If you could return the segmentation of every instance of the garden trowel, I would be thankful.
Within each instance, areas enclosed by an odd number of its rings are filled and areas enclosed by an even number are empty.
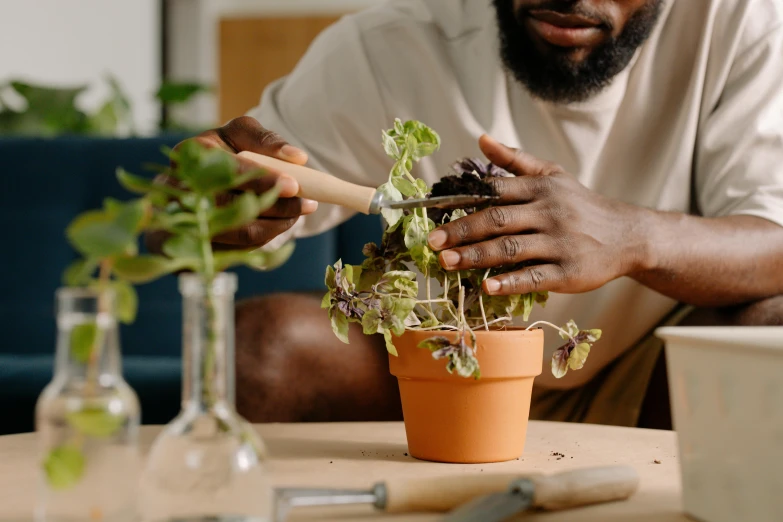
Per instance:
[[[288,175],[296,180],[300,187],[299,197],[342,206],[364,214],[379,214],[383,208],[396,209],[407,209],[429,207],[448,209],[471,207],[497,199],[493,196],[465,194],[413,199],[407,199],[403,201],[390,201],[377,189],[348,182],[326,173],[252,152],[239,152],[238,156],[248,159],[262,168],[268,168]]]
[[[549,476],[532,476],[513,480],[506,491],[478,497],[462,505],[444,518],[444,522],[502,522],[528,509],[559,510],[592,504],[626,499],[634,493],[638,486],[638,477],[634,469],[629,467],[604,467],[563,472]]]
[[[437,477],[387,480],[367,490],[351,490],[304,488],[280,488],[276,490],[274,522],[284,522],[291,508],[304,507],[366,504],[386,513],[448,512],[455,509],[446,519],[450,521],[500,521],[509,515],[530,508],[559,509],[628,498],[638,488],[638,477],[634,468],[619,466],[576,470],[550,475],[532,474],[526,475],[494,474],[456,475]]]

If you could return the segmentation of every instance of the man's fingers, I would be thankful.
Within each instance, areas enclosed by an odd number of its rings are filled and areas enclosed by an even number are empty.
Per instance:
[[[252,191],[257,194],[261,194],[277,185],[280,190],[280,198],[291,198],[297,195],[300,189],[298,182],[293,178],[274,169],[265,168],[261,170],[258,165],[249,159],[241,156],[235,156],[239,164],[238,170],[240,174],[244,174],[260,170],[264,171],[264,174],[245,183],[237,187],[238,190],[245,191]]]
[[[305,164],[308,158],[305,152],[287,143],[285,139],[273,131],[266,129],[254,118],[247,116],[242,116],[232,120],[222,127],[215,130],[223,141],[236,152],[249,151],[277,158],[281,160],[301,165]]]
[[[292,227],[296,222],[298,218],[285,218],[281,219],[266,218],[262,219],[258,219],[238,229],[229,231],[218,235],[213,238],[213,242],[218,244],[229,245],[245,248],[259,247],[264,245],[279,235]]]
[[[559,265],[551,264],[544,264],[531,266],[517,271],[504,274],[485,280],[482,285],[484,292],[490,295],[522,295],[532,292],[540,292],[549,291],[558,292],[565,288],[567,283],[565,273]]]
[[[485,134],[480,137],[479,142],[479,146],[489,161],[513,174],[520,176],[544,176],[553,174],[561,171],[560,167],[553,163],[539,159],[520,150],[508,147],[500,143],[493,138]]]
[[[447,270],[463,270],[492,268],[512,265],[531,260],[545,261],[553,261],[556,256],[554,244],[548,237],[541,234],[530,234],[528,235],[509,235],[463,247],[446,250],[439,254],[440,264]]]
[[[439,251],[484,240],[495,237],[518,234],[535,231],[540,231],[542,220],[540,207],[534,203],[529,205],[512,205],[491,207],[442,225],[431,232],[428,237],[428,244],[434,251]]]

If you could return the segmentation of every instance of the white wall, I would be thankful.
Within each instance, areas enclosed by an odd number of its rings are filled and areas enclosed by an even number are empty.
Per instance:
[[[80,100],[85,109],[94,107],[107,93],[103,77],[106,72],[113,73],[133,102],[135,124],[140,132],[148,132],[154,129],[159,117],[159,108],[152,98],[160,83],[159,0],[0,0],[0,84],[12,78],[23,78],[33,82],[65,84],[89,83],[92,87]]]

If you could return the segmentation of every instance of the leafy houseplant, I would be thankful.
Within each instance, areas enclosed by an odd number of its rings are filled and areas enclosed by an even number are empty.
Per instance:
[[[445,212],[423,208],[410,211],[385,209],[382,214],[387,223],[380,247],[371,242],[364,247],[365,260],[361,266],[343,265],[341,261],[327,268],[326,281],[328,291],[323,300],[323,307],[327,308],[335,334],[347,344],[348,322],[361,323],[365,334],[384,334],[389,353],[396,355],[392,335],[400,336],[406,329],[432,331],[454,331],[455,337],[437,336],[423,343],[421,347],[429,349],[435,359],[447,358],[447,370],[465,377],[480,377],[480,367],[475,355],[475,330],[506,327],[519,315],[527,322],[535,304],[544,306],[548,297],[547,293],[506,296],[487,296],[480,287],[485,279],[521,268],[514,265],[479,271],[474,270],[444,271],[427,242],[428,234],[438,225],[458,219],[478,210],[474,207]],[[379,188],[390,201],[427,197],[433,192],[422,179],[414,178],[411,173],[413,163],[436,151],[441,143],[438,134],[420,122],[396,120],[393,128],[383,133],[384,150],[395,161],[387,183]],[[556,329],[566,342],[553,355],[552,372],[559,379],[570,369],[582,369],[592,344],[600,338],[601,330],[580,330],[572,320],[563,327],[547,324]],[[485,165],[476,159],[466,158],[453,165],[458,175],[446,178],[437,194],[445,196],[445,190],[466,187],[474,191],[481,184],[457,181],[459,177],[484,181],[492,177],[511,176],[506,171],[492,164]],[[412,265],[424,275],[426,298],[420,299],[416,273],[409,271]],[[442,294],[433,297],[431,286],[433,281],[442,282]],[[526,327],[531,329],[545,322],[539,321]]]
[[[147,231],[166,231],[170,236],[163,245],[164,256],[148,255],[128,257],[115,264],[115,270],[128,281],[141,284],[173,272],[186,271],[179,276],[183,303],[183,406],[179,415],[167,425],[153,443],[145,469],[141,499],[143,515],[151,521],[193,517],[267,516],[271,507],[271,490],[262,463],[265,457],[263,445],[256,432],[236,412],[234,406],[234,341],[233,298],[236,287],[236,276],[224,272],[233,266],[244,265],[257,270],[269,270],[285,262],[294,250],[291,242],[273,252],[255,250],[214,252],[211,240],[219,234],[244,226],[276,202],[279,190],[273,189],[259,195],[247,189],[247,184],[262,175],[261,170],[239,175],[237,161],[231,154],[219,149],[207,149],[188,140],[178,150],[168,152],[173,165],[166,173],[176,182],[172,185],[156,184],[121,170],[117,173],[122,184],[150,201],[153,212]],[[218,194],[233,193],[233,199],[224,206],[218,206]]]
[[[124,202],[106,199],[103,209],[85,212],[72,221],[66,232],[71,243],[83,256],[65,270],[64,280],[70,287],[58,291],[60,307],[57,374],[41,396],[37,410],[39,432],[46,452],[41,466],[45,480],[38,515],[44,520],[62,516],[73,520],[98,517],[133,516],[138,463],[136,443],[140,412],[135,394],[122,379],[115,317],[129,324],[134,318],[138,301],[132,284],[146,283],[164,275],[183,271],[180,288],[185,296],[183,410],[155,441],[147,466],[145,484],[152,486],[152,496],[142,496],[142,511],[153,517],[244,515],[263,515],[270,509],[262,493],[269,490],[262,466],[263,446],[256,433],[235,413],[233,401],[233,294],[236,276],[222,272],[238,264],[265,271],[285,262],[294,249],[291,243],[274,252],[252,251],[213,252],[210,240],[216,235],[245,225],[277,201],[276,188],[259,195],[242,188],[263,173],[259,171],[239,175],[237,161],[229,153],[186,142],[176,151],[167,151],[175,166],[166,170],[177,186],[157,184],[119,169],[116,176],[124,187],[143,196]],[[163,230],[169,233],[162,255],[140,255],[137,246],[141,233]],[[218,193],[234,192],[233,200],[221,207],[217,203]],[[95,495],[103,488],[117,489],[125,494]],[[204,466],[191,465],[194,454]],[[254,495],[242,495],[243,488],[253,489]],[[119,499],[123,504],[105,504]]]
[[[444,271],[427,243],[428,234],[440,224],[460,219],[482,208],[472,207],[446,211],[434,209],[383,210],[386,227],[380,246],[370,242],[364,248],[365,261],[359,266],[345,265],[339,260],[327,268],[325,282],[328,289],[321,306],[328,310],[333,330],[343,342],[348,342],[348,325],[352,322],[361,324],[365,335],[383,334],[392,365],[407,365],[408,357],[398,357],[398,348],[414,336],[418,339],[416,347],[427,350],[433,360],[446,360],[446,374],[479,380],[482,376],[477,337],[494,332],[508,334],[519,329],[511,326],[515,317],[528,321],[535,304],[545,306],[548,293],[490,297],[482,292],[482,282],[489,277],[520,269],[520,265],[481,270]],[[379,188],[387,199],[396,201],[457,193],[492,193],[489,178],[512,175],[497,166],[466,157],[454,164],[454,173],[431,188],[412,174],[413,165],[439,149],[440,139],[436,132],[417,120],[404,122],[397,119],[391,129],[383,132],[383,146],[386,153],[394,162],[387,182]],[[570,369],[577,370],[583,367],[592,344],[600,338],[601,330],[580,330],[571,320],[563,327],[540,321],[528,325],[523,331],[532,334],[538,325],[545,324],[556,329],[565,342],[553,355],[550,369],[559,379]],[[441,287],[437,296],[432,290],[435,283]],[[422,289],[415,269],[422,277]]]

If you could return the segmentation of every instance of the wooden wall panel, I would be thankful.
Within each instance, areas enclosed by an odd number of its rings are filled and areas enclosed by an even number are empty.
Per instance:
[[[333,16],[303,17],[222,19],[219,24],[219,63],[218,92],[219,114],[221,124],[246,112],[257,104],[265,87],[271,82],[290,73],[316,36],[340,17]]]

